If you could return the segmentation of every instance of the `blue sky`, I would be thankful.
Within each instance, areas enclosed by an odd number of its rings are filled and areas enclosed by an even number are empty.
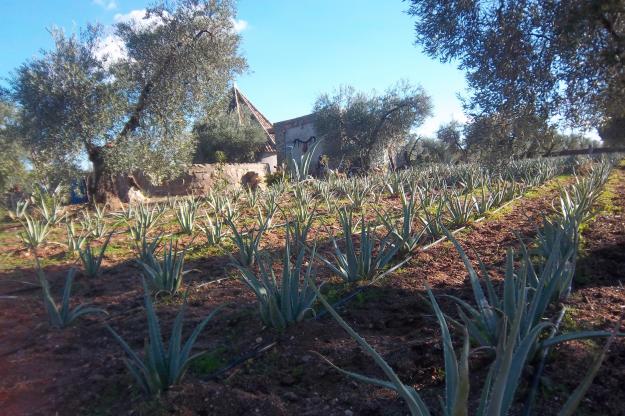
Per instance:
[[[347,83],[365,92],[374,89],[382,91],[402,78],[423,86],[433,100],[435,115],[418,131],[430,135],[439,124],[453,119],[463,120],[462,109],[456,95],[463,92],[466,87],[463,74],[451,64],[442,64],[425,56],[414,43],[415,36],[411,17],[406,14],[407,3],[396,0],[240,0],[238,4],[241,33],[243,38],[242,51],[248,60],[250,72],[237,80],[239,87],[271,121],[275,122],[309,113],[318,95]],[[99,22],[106,25],[111,24],[122,15],[145,8],[151,1],[129,0],[3,0],[0,30],[0,77],[5,78],[25,60],[36,55],[40,49],[51,47],[51,39],[46,29],[54,25],[64,28],[68,32],[74,31],[88,22]]]

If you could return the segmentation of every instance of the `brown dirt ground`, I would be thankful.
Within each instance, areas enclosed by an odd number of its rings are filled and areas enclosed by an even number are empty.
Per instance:
[[[341,367],[379,377],[382,373],[330,317],[301,323],[281,333],[264,328],[258,318],[254,297],[236,278],[208,284],[211,278],[233,275],[226,269],[227,257],[198,258],[190,267],[202,270],[189,276],[190,298],[184,333],[218,305],[228,304],[198,339],[197,348],[213,351],[208,367],[194,366],[181,384],[156,401],[144,402],[124,367],[122,351],[109,335],[100,317],[88,317],[65,331],[51,330],[46,323],[38,290],[31,290],[9,280],[33,280],[31,268],[1,273],[2,295],[11,294],[17,299],[0,299],[0,407],[4,415],[113,415],[126,414],[229,415],[251,414],[268,415],[392,415],[408,413],[403,403],[393,392],[352,381],[325,364],[314,352],[325,355]],[[343,317],[383,355],[405,383],[413,385],[435,409],[445,382],[438,325],[421,296],[427,281],[436,292],[470,297],[466,272],[460,258],[448,242],[424,251],[390,277],[366,289],[340,310]],[[617,316],[624,297],[615,280],[623,276],[623,246],[625,239],[622,218],[612,213],[594,221],[585,233],[586,250],[615,273],[602,275],[577,290],[571,302],[580,323],[607,328]],[[109,258],[103,276],[90,280],[78,277],[73,291],[75,300],[105,307],[110,315],[106,320],[137,350],[141,349],[146,332],[138,270],[129,259]],[[551,187],[530,198],[519,199],[503,213],[473,225],[456,236],[463,246],[473,248],[496,275],[500,269],[508,247],[517,245],[516,231],[526,238],[533,235],[541,213],[549,211],[557,190]],[[546,372],[551,382],[539,405],[545,410],[564,400],[562,392],[571,391],[589,359],[585,344],[571,343],[556,350]],[[617,383],[625,370],[623,343],[616,343],[587,399],[599,414],[611,415],[624,414],[623,389]],[[217,367],[252,350],[273,343],[273,347],[216,378],[210,376]],[[159,299],[158,313],[167,333],[181,300]],[[56,294],[60,292],[67,265],[45,268]],[[484,360],[477,357],[471,363],[474,374],[472,397],[479,396]],[[625,209],[625,175],[621,169],[616,205]],[[348,293],[338,285],[328,284],[325,292],[333,299]],[[442,307],[451,312],[450,303],[439,297]],[[280,242],[275,235],[269,245]]]

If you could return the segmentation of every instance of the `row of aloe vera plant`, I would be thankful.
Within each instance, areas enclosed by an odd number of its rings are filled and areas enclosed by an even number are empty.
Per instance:
[[[582,338],[603,337],[608,339],[576,389],[567,400],[559,412],[561,416],[574,414],[598,371],[610,345],[616,336],[625,336],[619,331],[621,322],[611,331],[587,331],[558,333],[557,316],[550,316],[549,309],[567,297],[575,270],[579,227],[589,215],[598,191],[607,179],[611,166],[611,162],[602,162],[587,177],[579,178],[567,189],[563,189],[559,198],[561,207],[553,217],[546,220],[534,243],[535,250],[541,257],[537,263],[530,249],[521,240],[520,267],[516,269],[514,251],[510,249],[506,257],[505,275],[501,296],[483,264],[480,260],[481,280],[463,249],[453,236],[443,226],[443,231],[456,247],[467,269],[475,299],[475,307],[458,298],[451,297],[457,304],[460,321],[453,320],[442,312],[431,289],[427,288],[428,297],[441,329],[445,367],[445,394],[441,406],[443,415],[467,415],[471,406],[469,400],[470,379],[469,360],[472,345],[492,353],[492,361],[481,391],[477,415],[506,415],[511,411],[526,367],[539,355],[546,359],[545,351],[559,343]],[[321,302],[334,318],[358,343],[384,372],[386,379],[378,379],[341,369],[328,361],[334,367],[343,373],[360,381],[393,390],[405,401],[412,415],[430,415],[433,411],[414,388],[403,383],[384,358],[347,324],[324,298],[311,280],[311,285]],[[448,320],[461,330],[464,337],[459,357],[454,350]],[[534,383],[523,410],[524,415],[532,415],[538,384]],[[534,380],[541,379],[538,373]]]
[[[425,226],[419,233],[412,228],[416,211],[415,195],[419,195],[423,203],[427,192],[415,186],[409,198],[401,185],[400,194],[402,200],[403,224],[400,231],[387,215],[377,215],[389,232],[379,242],[377,250],[375,242],[378,240],[370,224],[366,224],[364,216],[360,222],[360,251],[356,250],[352,236],[353,226],[352,213],[344,209],[338,211],[345,241],[345,251],[340,250],[336,241],[333,237],[334,263],[320,255],[316,256],[335,273],[348,282],[365,279],[372,280],[392,270],[383,271],[398,254],[406,257],[417,245],[426,230],[432,233],[432,223],[439,224],[439,215],[436,221],[422,221]],[[138,261],[145,278],[156,292],[176,293],[182,285],[184,255],[170,244],[164,251],[162,261],[157,260],[155,251],[161,238],[160,234],[149,244],[146,239],[147,233],[166,209],[158,205],[149,208],[141,204],[119,215],[128,226],[139,253]],[[252,266],[259,255],[260,240],[276,210],[275,193],[269,200],[265,222],[259,215],[260,228],[240,232],[234,223],[236,216],[229,199],[210,194],[207,201],[216,214],[214,223],[207,214],[208,223],[204,226],[209,242],[218,243],[224,234],[219,214],[223,215],[232,233],[232,240],[239,249],[239,256],[236,262],[239,268]],[[297,245],[306,244],[307,235],[312,225],[314,198],[302,187],[295,186],[293,190],[296,203],[293,212],[294,220],[287,223],[287,234],[291,233]],[[94,255],[89,245],[80,254],[87,276],[98,275],[105,248],[110,238],[110,234],[98,255]],[[184,210],[195,213],[201,203],[197,199],[191,198],[182,202],[174,200],[169,206],[177,207],[177,218],[185,217]],[[80,241],[80,237],[74,239],[73,223],[68,228],[69,240]],[[104,209],[96,209],[96,218],[103,223]],[[243,275],[251,276],[250,271],[241,271]],[[186,221],[192,229],[193,220]],[[268,269],[265,264],[264,273]]]
[[[402,187],[398,192],[402,203],[402,218],[399,226],[388,212],[378,212],[378,220],[387,229],[384,237],[378,238],[374,226],[361,215],[359,226],[354,224],[354,212],[347,208],[338,208],[338,219],[342,232],[342,240],[331,236],[332,251],[330,256],[323,255],[307,245],[307,236],[311,227],[311,211],[306,208],[296,209],[292,220],[285,225],[287,243],[284,253],[299,252],[297,263],[303,264],[305,247],[309,255],[309,267],[316,258],[333,273],[347,283],[361,280],[374,281],[388,274],[404,263],[422,241],[423,235],[428,233],[438,237],[429,230],[435,227],[442,234],[447,232],[439,216],[428,221],[419,215],[420,209],[417,199],[420,194],[415,186],[409,195]],[[281,329],[302,319],[305,312],[312,310],[310,306],[315,299],[310,293],[310,286],[298,284],[302,280],[292,271],[291,258],[287,255],[282,259],[283,283],[278,283],[268,258],[260,248],[261,237],[267,228],[266,223],[257,228],[240,232],[232,221],[227,221],[233,233],[233,239],[239,250],[239,256],[233,262],[240,271],[241,278],[258,297],[261,318],[266,325]],[[512,185],[504,191],[497,192],[499,204],[517,195],[517,187]],[[296,205],[312,205],[302,189],[295,187]],[[294,298],[300,308],[292,309],[303,312],[296,314],[297,319],[285,312],[281,305],[290,304]],[[309,269],[307,273],[309,279],[314,279],[314,273]],[[414,227],[420,221],[422,228]],[[259,262],[257,270],[252,266]],[[421,190],[421,195],[427,191]]]
[[[156,254],[161,235],[149,242],[146,236],[166,210],[174,210],[183,232],[192,233],[196,215],[200,206],[205,203],[212,208],[215,221],[207,216],[206,234],[214,236],[216,244],[221,239],[222,218],[232,232],[231,238],[240,249],[239,258],[236,262],[241,274],[241,278],[256,294],[259,299],[261,317],[266,324],[280,329],[302,320],[317,298],[314,282],[313,260],[319,259],[347,281],[377,277],[398,253],[406,254],[410,252],[410,242],[401,241],[388,225],[389,231],[374,256],[374,242],[379,240],[374,236],[373,227],[360,218],[360,251],[357,255],[353,244],[343,253],[334,239],[335,263],[317,255],[315,248],[306,247],[307,234],[311,228],[316,199],[304,186],[296,185],[290,186],[283,183],[268,193],[261,203],[264,208],[258,216],[259,228],[241,232],[236,227],[236,210],[233,206],[242,195],[233,192],[229,198],[211,194],[203,201],[193,198],[182,201],[172,200],[163,206],[141,206],[129,209],[120,215],[135,242],[143,275],[149,326],[148,356],[143,360],[113,331],[114,335],[129,355],[128,367],[146,393],[155,394],[179,381],[191,360],[190,351],[195,340],[212,315],[200,324],[185,346],[181,347],[182,310],[176,320],[168,351],[163,345],[157,318],[151,303],[150,293],[165,291],[173,295],[181,287],[184,263],[184,251],[180,252],[169,243],[163,253],[163,261],[158,260]],[[293,191],[295,205],[289,213],[282,210],[286,218],[292,213],[293,220],[286,223],[286,244],[281,280],[276,279],[269,260],[259,249],[260,239],[278,208],[278,200],[285,191]],[[101,311],[85,306],[69,310],[69,301],[73,272],[68,277],[61,305],[56,304],[49,293],[47,282],[41,271],[44,300],[52,323],[61,328],[80,316]],[[83,214],[82,229],[93,238],[105,236],[104,209],[97,209],[92,219],[89,213]],[[484,177],[469,169],[457,170],[449,181],[471,190],[484,185]],[[404,179],[396,179],[388,188],[390,192],[401,196],[404,211],[414,211],[408,200],[421,192],[423,201],[434,194],[415,187],[408,198],[405,192]],[[88,243],[83,261],[89,275],[96,275],[111,234],[109,233],[98,257],[94,256]],[[352,211],[344,208],[340,209],[335,204],[346,241],[351,240],[354,229]],[[363,185],[350,185],[355,189],[348,189],[352,209],[365,200],[366,190],[375,187],[365,180]],[[68,238],[73,239],[73,247],[80,249],[82,236],[77,236],[72,223],[67,224]],[[247,193],[246,198],[249,208],[258,205],[257,194]],[[448,188],[447,179],[426,187]],[[258,261],[260,273],[255,274],[250,267]],[[332,198],[327,194],[325,198],[330,209]],[[291,253],[298,253],[295,262],[291,262]],[[308,253],[309,261],[305,268],[304,258]],[[439,167],[431,172],[445,171]]]
[[[351,236],[351,211],[348,220],[346,210],[333,203],[330,194],[324,197],[329,208],[337,210],[345,238],[346,252],[341,252],[333,238],[336,266],[331,266],[348,281],[370,278],[380,272],[397,253],[405,255],[415,249],[426,233],[435,239],[443,234],[440,225],[446,216],[448,226],[460,226],[469,221],[474,211],[481,213],[515,196],[518,191],[514,182],[496,180],[495,191],[485,192],[486,184],[493,184],[484,170],[473,165],[454,167],[438,165],[416,176],[440,178],[435,186],[426,180],[421,187],[415,181],[408,186],[405,182],[416,177],[415,172],[406,171],[392,174],[382,179],[381,183],[393,194],[401,195],[402,202],[401,223],[396,222],[390,212],[378,213],[378,221],[386,227],[388,233],[383,239],[377,239],[374,233],[375,227],[362,221],[360,234],[361,250],[356,254]],[[135,243],[142,242],[168,208],[174,211],[183,233],[192,233],[199,208],[204,204],[212,208],[213,217],[206,212],[206,222],[200,225],[210,244],[218,244],[228,232],[224,224],[228,224],[234,243],[239,249],[239,264],[250,265],[254,263],[254,251],[258,249],[263,232],[267,230],[277,209],[281,193],[289,190],[283,182],[279,187],[263,194],[262,203],[264,210],[258,209],[258,228],[239,233],[235,224],[237,217],[236,201],[241,197],[241,192],[233,192],[228,196],[211,193],[203,200],[193,197],[181,201],[174,199],[163,205],[142,205],[131,207],[117,215],[126,225]],[[86,211],[82,211],[81,234],[77,234],[72,220],[66,223],[69,254],[78,251],[86,274],[93,277],[98,275],[105,250],[111,237],[110,232],[97,255],[91,247],[91,239],[104,237],[108,231],[103,207],[96,206],[94,215]],[[58,189],[51,193],[40,192],[33,201],[39,204],[43,221],[37,221],[26,213],[27,202],[22,205],[21,214],[15,214],[23,222],[25,231],[21,235],[27,245],[36,248],[49,233],[50,218],[64,218],[60,214],[60,194]],[[316,195],[296,183],[292,188],[294,205],[289,213],[281,209],[285,218],[291,216],[295,219],[287,222],[296,241],[305,243],[315,215]],[[507,173],[510,177],[537,176],[546,179],[563,169],[563,160],[549,163],[539,161],[518,163]],[[334,185],[340,188],[354,188],[346,192],[353,208],[364,201],[367,189],[374,189],[374,180],[369,181],[365,178],[359,186],[358,178]],[[459,184],[466,189],[480,187],[478,196],[466,194],[460,195],[458,190],[448,188],[448,183]],[[256,205],[257,192],[247,191],[246,197],[250,208]],[[419,198],[422,216],[416,214],[416,194]],[[170,292],[177,286],[157,285],[162,290]],[[373,257],[375,240],[380,242],[377,257]],[[318,188],[321,194],[330,192],[328,186]],[[437,195],[432,189],[436,186],[442,187],[442,192]],[[415,226],[415,218],[422,228]],[[410,189],[410,197],[404,191]]]

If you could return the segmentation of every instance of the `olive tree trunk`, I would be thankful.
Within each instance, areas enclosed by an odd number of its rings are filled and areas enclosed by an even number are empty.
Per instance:
[[[104,153],[101,147],[92,147],[89,151],[89,158],[93,167],[93,172],[89,179],[87,187],[88,199],[91,204],[103,204],[108,205],[109,209],[116,210],[121,208],[123,202],[128,202],[128,183],[127,179],[120,175],[111,174],[107,168]]]

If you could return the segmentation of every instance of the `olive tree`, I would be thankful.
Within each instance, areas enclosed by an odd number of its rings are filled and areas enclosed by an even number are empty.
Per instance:
[[[5,95],[0,90],[0,195],[12,187],[21,187],[27,175],[25,164],[26,154],[20,139],[18,127],[19,123],[17,110],[13,104],[7,100]]]
[[[394,151],[399,151],[408,140],[411,130],[421,125],[431,113],[431,100],[422,88],[413,86],[406,82],[400,82],[382,94],[358,92],[352,87],[342,87],[333,94],[324,94],[319,97],[314,106],[316,133],[324,139],[324,148],[327,154],[332,154],[336,158],[341,158],[363,168],[367,168],[379,165]]]
[[[194,158],[197,163],[212,163],[221,161],[218,154],[225,156],[225,161],[232,163],[247,163],[255,161],[255,155],[267,141],[267,134],[258,123],[252,121],[250,117],[240,118],[236,113],[225,111],[205,119],[194,126],[194,132],[197,142],[197,151]]]
[[[455,62],[466,74],[471,93],[466,106],[473,116],[490,117],[491,122],[499,116],[518,122],[519,128],[530,118],[538,118],[544,123],[561,124],[584,128],[597,127],[625,118],[625,9],[623,0],[590,1],[584,0],[520,0],[516,1],[452,0],[410,0],[409,14],[415,17],[416,41],[427,54],[444,62]]]
[[[119,181],[128,179],[123,176],[140,169],[155,181],[174,176],[193,158],[194,146],[190,125],[225,94],[232,78],[246,69],[245,59],[239,54],[240,37],[234,29],[235,5],[231,0],[179,0],[163,2],[147,9],[142,21],[123,21],[116,24],[110,34],[101,26],[89,26],[77,35],[68,36],[57,30],[52,30],[55,47],[18,68],[12,83],[14,97],[20,103],[25,140],[32,149],[53,159],[78,160],[86,156],[94,168],[88,191],[93,201],[116,206],[124,197]],[[104,45],[113,42],[117,47],[118,54],[103,53]]]

